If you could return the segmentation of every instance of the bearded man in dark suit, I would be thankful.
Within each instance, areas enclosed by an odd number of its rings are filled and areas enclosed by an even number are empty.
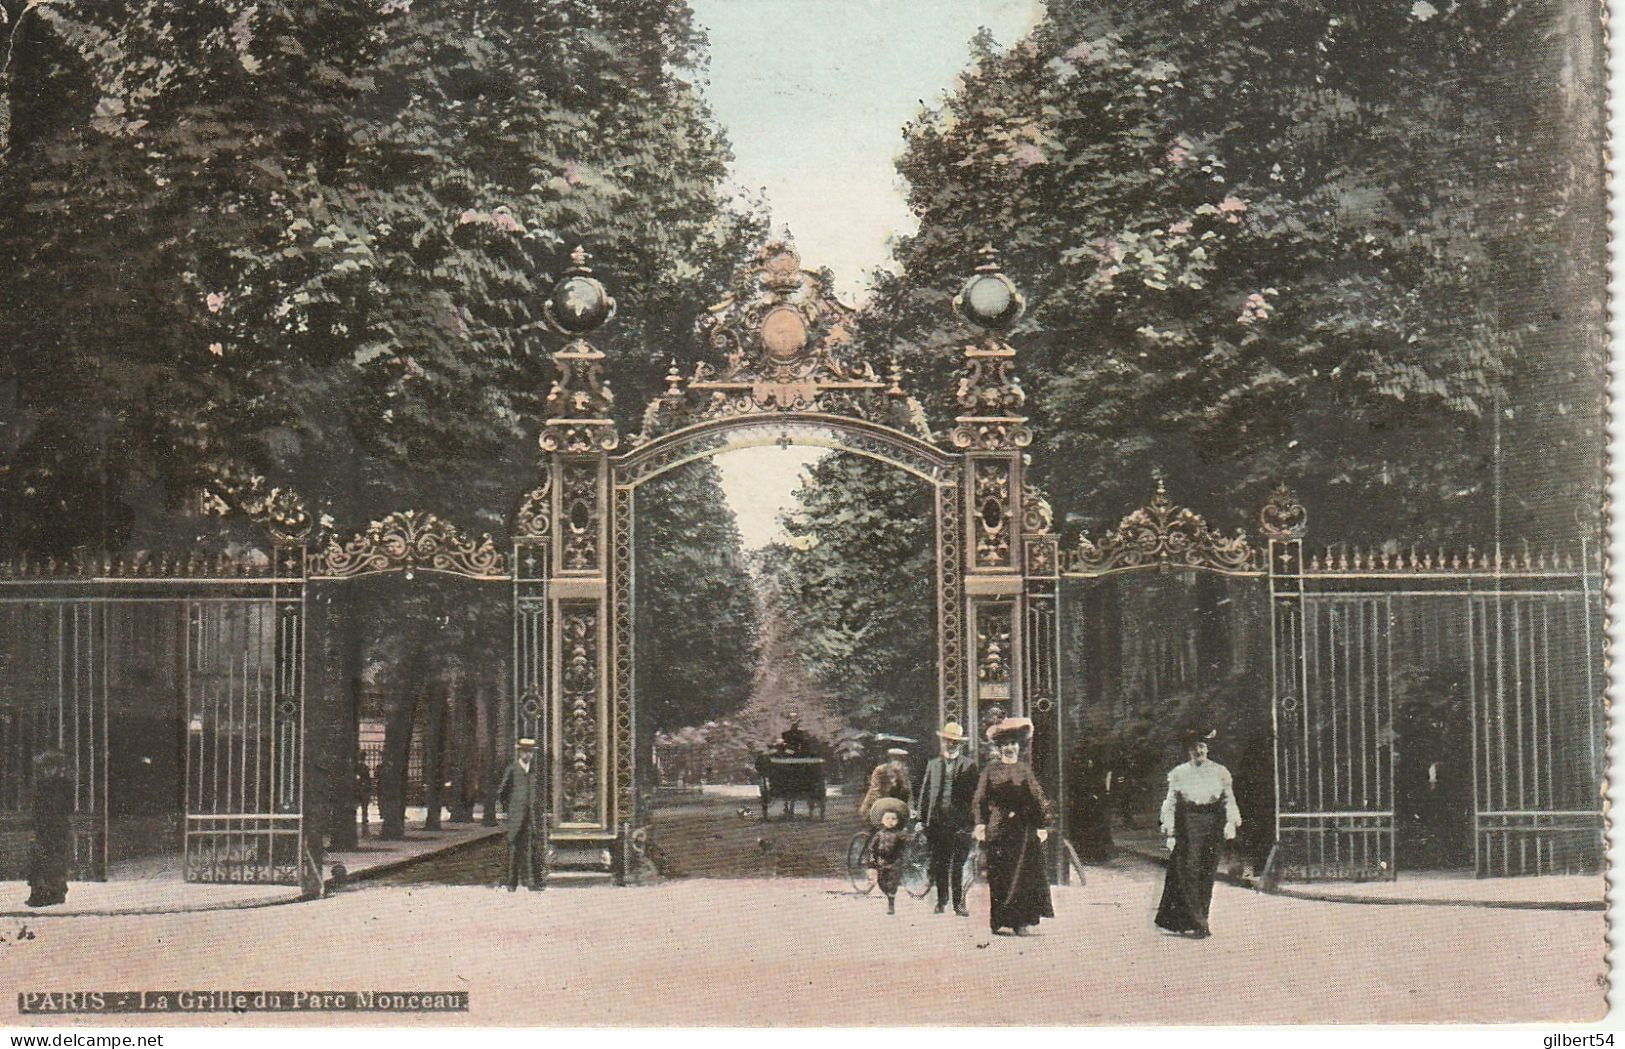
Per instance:
[[[930,851],[930,875],[937,892],[936,913],[944,913],[951,892],[956,915],[968,916],[965,900],[963,869],[969,853],[972,824],[971,802],[978,780],[978,765],[964,750],[965,735],[959,723],[948,722],[937,734],[941,742],[941,754],[928,761],[918,796],[920,817],[925,828]]]

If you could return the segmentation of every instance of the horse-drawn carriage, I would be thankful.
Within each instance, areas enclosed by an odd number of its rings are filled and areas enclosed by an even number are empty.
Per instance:
[[[789,756],[764,754],[757,760],[763,821],[767,820],[770,801],[778,800],[783,803],[783,817],[794,817],[796,801],[803,800],[807,801],[809,818],[816,807],[819,820],[824,819],[825,811],[826,788],[823,759],[819,757]]]

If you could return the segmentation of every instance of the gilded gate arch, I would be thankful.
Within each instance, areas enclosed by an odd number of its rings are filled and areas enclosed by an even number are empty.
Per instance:
[[[988,249],[955,305],[982,332],[966,346],[956,396],[961,412],[947,436],[932,433],[920,404],[905,390],[895,360],[879,368],[861,349],[854,312],[834,299],[786,243],[773,243],[736,277],[729,294],[702,317],[698,331],[715,355],[685,375],[672,365],[663,392],[646,405],[639,433],[622,438],[608,411],[613,402],[605,358],[585,337],[613,315],[614,304],[579,249],[548,304],[549,321],[571,340],[552,356],[557,370],[542,436],[542,476],[516,514],[514,551],[516,732],[542,735],[552,756],[549,803],[556,865],[625,873],[643,816],[636,793],[633,537],[638,486],[688,462],[737,448],[766,445],[827,447],[883,461],[934,486],[938,652],[937,714],[974,725],[989,704],[1036,719],[1041,773],[1053,777],[1058,769],[1055,586],[1058,559],[1048,505],[1024,483],[1024,448],[1031,442],[1013,350],[998,334],[1020,315],[1023,300]]]

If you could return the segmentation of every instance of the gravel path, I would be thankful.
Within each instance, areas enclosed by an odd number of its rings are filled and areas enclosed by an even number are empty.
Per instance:
[[[252,911],[32,922],[35,939],[5,944],[0,963],[7,989],[288,989],[469,990],[472,1010],[436,1023],[727,1025],[1278,1022],[1584,1021],[1603,1010],[1604,916],[1596,913],[1359,906],[1283,899],[1220,885],[1215,899],[1215,938],[1200,942],[1161,934],[1149,922],[1161,880],[1147,865],[1094,870],[1087,886],[1055,890],[1057,916],[1031,938],[992,937],[981,917],[935,916],[928,904],[904,899],[892,918],[876,898],[855,896],[836,879],[684,879],[644,888],[557,889],[535,895],[468,886],[372,886],[318,902]],[[400,1016],[258,1015],[245,1018],[255,1024],[400,1024]],[[218,1024],[243,1023],[229,1014],[173,1018]],[[0,995],[0,1009],[15,1010],[16,994]],[[976,894],[972,907],[985,915],[985,895]]]

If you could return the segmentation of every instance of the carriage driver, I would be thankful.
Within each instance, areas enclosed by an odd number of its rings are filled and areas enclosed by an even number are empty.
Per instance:
[[[787,717],[790,723],[780,737],[789,755],[801,757],[811,755],[811,738],[800,726],[800,715],[796,712],[790,712]]]

